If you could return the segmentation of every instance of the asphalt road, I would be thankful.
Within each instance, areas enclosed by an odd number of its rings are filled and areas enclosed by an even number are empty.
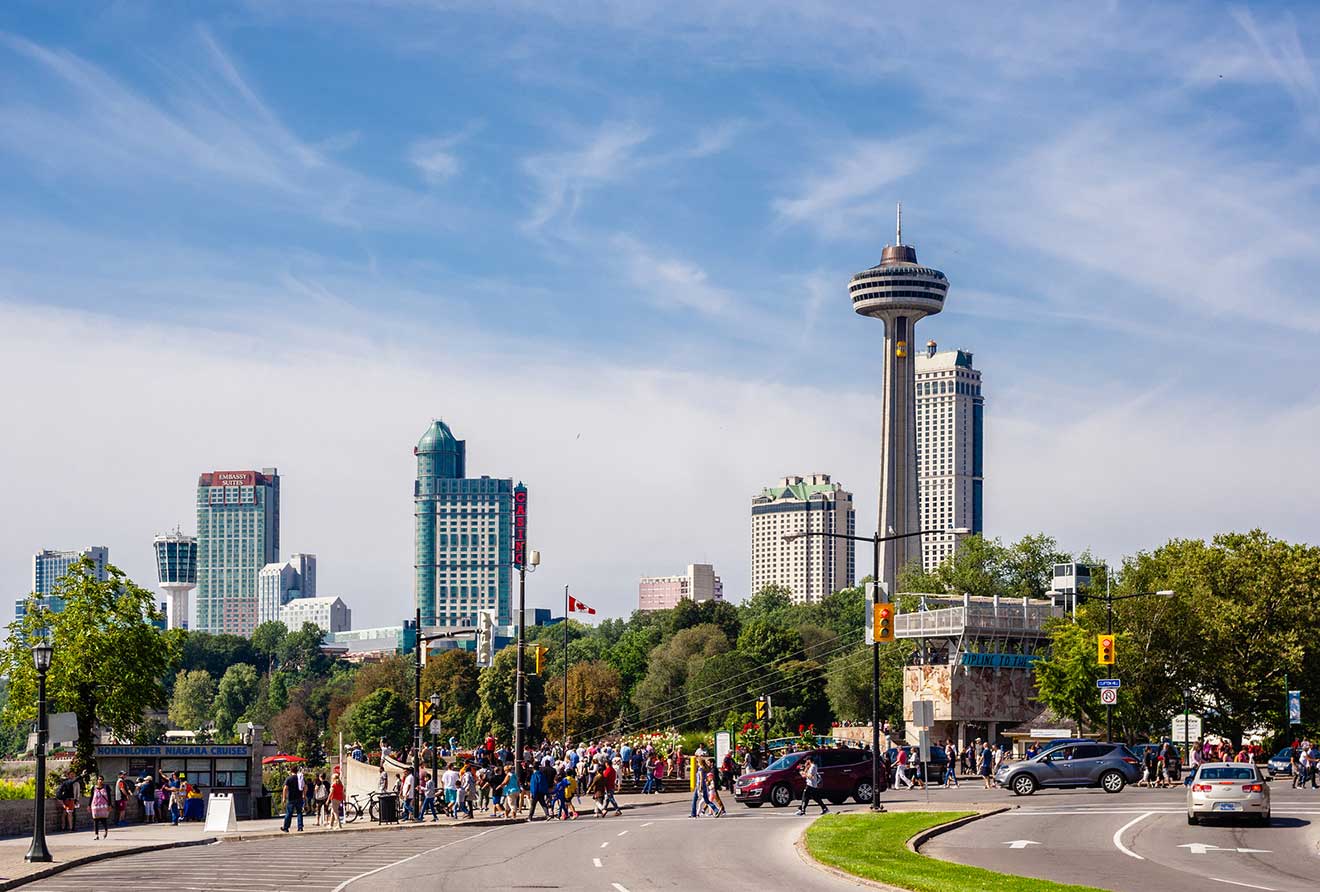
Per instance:
[[[812,817],[797,818],[791,809],[748,809],[727,798],[727,817],[691,819],[687,802],[659,803],[654,798],[626,797],[624,816],[493,827],[470,825],[337,834],[309,833],[128,856],[78,868],[32,885],[33,890],[69,892],[115,888],[166,888],[183,892],[354,892],[360,890],[568,889],[631,892],[660,889],[800,890],[855,890],[859,886],[803,864],[794,850],[795,840]],[[1181,790],[1128,789],[1114,796],[1097,791],[1045,791],[1026,798],[965,783],[960,789],[930,791],[930,810],[1009,805],[1014,809],[936,838],[923,849],[926,854],[1012,873],[1087,884],[1125,892],[1250,888],[1285,892],[1320,889],[1320,793],[1274,786],[1273,827],[1187,826]],[[882,801],[897,809],[927,809],[927,792],[889,792]],[[650,807],[630,808],[628,799],[647,802]],[[852,802],[836,811],[864,811]]]
[[[1281,892],[1313,892],[1320,887],[1320,794],[1309,790],[1291,790],[1285,781],[1272,786],[1272,824],[1263,828],[1238,824],[1187,825],[1184,789],[1154,790],[1131,788],[1112,796],[1095,791],[1049,791],[1006,802],[1018,807],[935,838],[922,848],[922,854],[1010,873],[1095,886],[1120,892],[1147,892],[1152,889],[1199,892],[1212,888],[1243,888]]]

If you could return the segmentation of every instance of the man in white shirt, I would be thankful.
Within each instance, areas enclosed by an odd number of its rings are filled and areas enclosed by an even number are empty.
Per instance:
[[[415,778],[412,772],[408,771],[403,777],[400,794],[402,811],[402,820],[406,821],[412,819],[413,815],[413,794],[415,787]]]
[[[457,798],[457,792],[459,781],[459,773],[450,765],[442,775],[442,783],[445,799],[445,813],[451,817],[456,817],[454,809]]]
[[[813,798],[820,807],[822,814],[828,813],[829,809],[825,804],[819,789],[821,784],[821,770],[810,755],[803,757],[801,771],[806,783],[803,794],[801,804],[796,814],[800,816],[805,815],[807,806]]]

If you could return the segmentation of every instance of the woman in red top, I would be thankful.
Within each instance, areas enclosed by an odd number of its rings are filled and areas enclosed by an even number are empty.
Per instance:
[[[332,829],[343,829],[343,814],[346,797],[345,789],[338,771],[336,770],[333,775],[329,796],[329,824]]]

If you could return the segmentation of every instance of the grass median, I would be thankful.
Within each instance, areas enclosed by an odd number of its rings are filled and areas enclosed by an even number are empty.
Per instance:
[[[926,829],[972,814],[968,812],[890,812],[881,814],[823,815],[808,828],[805,837],[806,850],[819,862],[860,877],[919,892],[1103,892],[1093,887],[1055,883],[1050,881],[1000,873],[982,868],[957,864],[914,853],[905,848],[907,840]]]

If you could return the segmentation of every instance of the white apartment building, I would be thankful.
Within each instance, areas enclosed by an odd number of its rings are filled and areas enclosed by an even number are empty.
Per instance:
[[[854,584],[854,542],[817,535],[785,541],[784,536],[809,532],[855,534],[855,518],[852,496],[826,474],[814,474],[806,477],[788,476],[753,498],[751,508],[752,558],[751,591],[753,595],[767,585],[783,586],[790,591],[795,602],[815,603],[834,592]]]
[[[642,577],[639,582],[639,599],[638,608],[641,612],[675,608],[681,599],[690,599],[697,603],[723,599],[723,588],[721,579],[714,572],[711,564],[689,564],[685,575]]]
[[[345,632],[351,630],[351,611],[339,597],[296,598],[283,606],[280,612],[280,619],[289,630],[294,631],[298,630],[307,622],[314,623],[326,633]]]
[[[294,554],[286,562],[266,564],[258,573],[258,623],[280,620],[283,607],[294,600],[316,597],[316,556],[312,554]]]
[[[957,535],[951,530],[964,528],[974,533],[983,532],[983,404],[981,372],[973,367],[973,353],[961,350],[937,352],[935,341],[929,341],[925,352],[917,355],[915,364],[916,390],[918,490],[921,529],[948,531],[922,537],[923,568],[932,571],[955,552]]]

